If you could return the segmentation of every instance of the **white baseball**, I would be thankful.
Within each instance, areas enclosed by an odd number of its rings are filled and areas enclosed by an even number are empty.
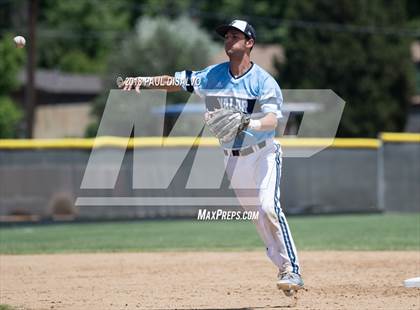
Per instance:
[[[26,42],[25,38],[22,36],[15,36],[17,37],[13,37],[15,38],[13,39],[16,45],[16,47],[21,48],[23,48],[25,46]]]

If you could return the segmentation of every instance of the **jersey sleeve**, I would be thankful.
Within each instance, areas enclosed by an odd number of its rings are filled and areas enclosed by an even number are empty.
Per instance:
[[[181,86],[184,91],[200,93],[200,90],[206,88],[207,80],[207,75],[210,70],[213,66],[210,66],[200,71],[196,71],[186,70],[178,72],[175,72],[175,79],[176,83]]]
[[[262,111],[265,113],[269,113],[271,112],[276,114],[277,118],[281,118],[283,116],[281,110],[283,102],[283,98],[281,90],[279,86],[276,81],[272,77],[268,77],[263,83],[259,98],[259,102],[261,106]]]

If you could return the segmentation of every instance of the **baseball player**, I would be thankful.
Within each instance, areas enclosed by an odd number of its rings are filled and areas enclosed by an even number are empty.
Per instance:
[[[200,71],[192,71],[188,70],[177,72],[172,76],[126,78],[120,86],[124,90],[147,88],[194,92],[205,99],[206,109],[205,120],[209,129],[219,139],[225,155],[226,173],[241,205],[246,209],[253,206],[259,210],[259,217],[255,222],[257,230],[266,247],[268,257],[279,269],[277,287],[289,296],[304,286],[295,245],[287,221],[280,205],[280,185],[282,158],[281,147],[274,139],[278,118],[282,117],[281,107],[283,100],[281,90],[274,78],[250,59],[251,51],[256,41],[256,32],[248,22],[241,20],[234,20],[230,24],[217,27],[216,32],[224,38],[225,52],[229,58],[228,62],[210,66]]]

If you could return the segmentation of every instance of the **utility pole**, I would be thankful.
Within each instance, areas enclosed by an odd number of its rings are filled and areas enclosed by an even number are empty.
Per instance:
[[[34,113],[35,103],[36,98],[35,89],[35,77],[36,55],[36,23],[38,11],[38,0],[29,0],[28,13],[29,39],[28,37],[28,58],[26,72],[27,70],[26,77],[25,101],[26,121],[26,138],[33,138]]]

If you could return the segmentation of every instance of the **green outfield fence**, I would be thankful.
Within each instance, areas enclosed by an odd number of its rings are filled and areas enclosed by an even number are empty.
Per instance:
[[[153,190],[132,190],[132,169],[133,151],[140,148],[150,167],[155,165],[163,144],[165,152],[174,158],[192,146],[200,144],[207,159],[209,168],[205,177],[210,177],[221,153],[216,139],[185,137],[161,138],[152,137],[131,139],[112,137],[100,137],[95,139],[21,140],[0,140],[0,221],[57,219],[61,220],[82,219],[123,219],[161,217],[197,216],[198,206],[178,206],[169,204],[158,206],[87,206],[73,207],[77,197],[95,196],[110,197],[132,197],[153,195]],[[301,149],[310,149],[329,145],[326,149],[309,158],[286,157],[283,161],[283,171],[281,183],[281,199],[283,207],[288,214],[304,214],[393,211],[400,212],[420,212],[420,134],[408,133],[382,133],[378,139],[349,139],[283,138],[279,140],[285,153]],[[82,190],[80,186],[92,147],[105,155],[127,148],[115,188],[111,189],[96,189]],[[233,192],[226,186],[211,192],[187,191],[181,186],[172,186],[162,192],[168,197],[187,195],[193,196],[232,196]],[[163,163],[150,177],[158,179],[166,171],[164,166],[174,164],[169,161]],[[192,159],[186,158],[180,172],[192,165]],[[221,208],[210,204],[206,208]]]

